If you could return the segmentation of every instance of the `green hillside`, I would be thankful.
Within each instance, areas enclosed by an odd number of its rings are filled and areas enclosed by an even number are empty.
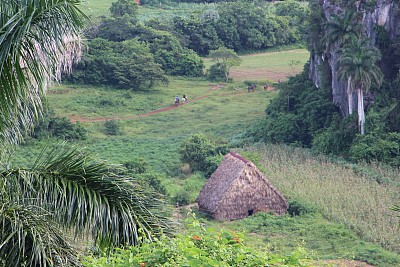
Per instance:
[[[107,250],[111,238],[96,248],[94,240],[83,241],[78,239],[71,241],[85,257],[84,266],[207,266],[253,266],[310,266],[391,267],[400,266],[400,216],[390,208],[399,202],[400,170],[381,163],[351,163],[334,155],[323,156],[308,148],[303,143],[294,141],[288,146],[283,142],[304,134],[299,130],[307,126],[317,135],[323,131],[314,125],[328,124],[313,107],[324,108],[333,114],[336,110],[322,99],[326,91],[315,91],[302,73],[310,58],[310,52],[304,48],[303,29],[293,27],[299,20],[288,11],[302,13],[303,9],[292,9],[308,5],[294,1],[276,1],[285,6],[281,10],[272,3],[252,3],[252,16],[260,15],[265,20],[265,14],[275,19],[268,27],[284,27],[271,38],[271,44],[253,28],[255,34],[244,41],[237,37],[236,44],[228,44],[229,38],[213,39],[207,35],[218,31],[210,26],[207,32],[200,32],[205,25],[217,25],[202,18],[203,11],[216,8],[220,3],[201,4],[172,2],[140,6],[137,16],[106,20],[100,16],[112,17],[109,9],[113,0],[93,0],[82,3],[83,10],[95,24],[101,21],[114,27],[124,26],[118,36],[112,36],[110,28],[105,27],[104,43],[125,44],[128,50],[90,48],[96,36],[88,38],[77,77],[64,76],[66,81],[51,85],[46,92],[46,114],[22,144],[13,148],[7,168],[18,170],[38,164],[34,159],[41,155],[44,149],[62,143],[89,153],[97,158],[113,165],[109,169],[110,173],[127,175],[134,178],[123,182],[144,191],[138,192],[166,202],[164,208],[150,207],[149,211],[164,215],[167,211],[175,234],[154,239],[154,244],[143,240],[142,247]],[[218,165],[224,155],[213,155],[219,146],[237,152],[253,162],[288,200],[290,206],[287,214],[280,216],[261,212],[240,220],[224,222],[213,220],[206,214],[199,211],[195,203],[199,192],[209,177],[207,171]],[[232,45],[232,52],[239,56],[242,63],[229,69],[229,79],[210,80],[208,75],[216,62],[189,49],[189,44],[196,46],[197,42],[208,46],[204,51],[212,51],[215,43]],[[131,76],[143,74],[141,68],[128,68],[132,62],[141,62],[143,67],[147,61],[158,65],[169,82],[164,84],[155,82],[144,88],[118,86],[118,78],[129,84]],[[195,134],[205,137],[192,152],[199,162],[205,158],[206,168],[196,170],[183,160],[182,151]],[[187,70],[200,61],[205,66],[204,75],[179,76],[167,72],[172,69]],[[184,17],[182,29],[172,29],[169,18],[178,15]],[[150,18],[158,18],[154,29],[142,22]],[[276,145],[266,141],[270,133],[275,134]],[[247,50],[244,43],[249,42],[258,49]],[[257,86],[252,93],[246,89],[250,83]],[[302,99],[311,100],[311,104],[302,106]],[[59,188],[71,186],[60,183],[59,187],[55,186],[56,195]],[[230,13],[229,4],[223,4],[226,13]],[[196,34],[183,32],[193,28],[197,30]],[[243,3],[239,2],[231,5],[241,9]],[[271,106],[277,111],[266,113],[266,109]],[[176,95],[182,100],[178,105],[174,103]],[[135,61],[123,61],[132,54]],[[141,58],[138,52],[146,52],[146,57]],[[186,57],[181,66],[177,59]],[[96,49],[100,50],[99,54],[89,54]],[[183,103],[183,95],[188,96],[188,101]],[[264,83],[268,83],[268,90],[264,90]],[[145,81],[153,78],[143,75]],[[188,264],[180,253],[188,258]],[[285,14],[278,18],[279,11]]]

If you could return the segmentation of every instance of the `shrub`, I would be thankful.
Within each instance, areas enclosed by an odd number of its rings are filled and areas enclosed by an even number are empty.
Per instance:
[[[289,204],[288,213],[292,216],[299,216],[311,213],[315,213],[316,212],[316,208],[309,204],[304,203],[294,200],[290,201],[289,200]]]
[[[124,162],[122,165],[131,172],[132,172],[136,174],[140,174],[144,173],[148,171],[150,167],[148,162],[145,159],[141,158],[137,158],[130,161]]]
[[[302,247],[298,247],[295,251],[285,256],[273,254],[264,250],[261,252],[257,251],[243,243],[242,234],[223,230],[218,231],[203,228],[200,222],[193,218],[185,219],[185,224],[186,228],[183,234],[178,234],[172,238],[163,236],[152,243],[148,243],[138,247],[131,247],[127,249],[117,249],[107,257],[96,258],[87,256],[85,266],[108,267],[143,266],[189,266],[193,267],[212,266],[226,266],[239,267],[246,266],[250,267],[267,266],[278,266],[276,265],[291,267],[311,266],[311,261],[306,251]]]
[[[44,116],[35,127],[33,132],[32,137],[36,139],[40,139],[48,137],[53,137],[62,139],[67,140],[83,140],[87,138],[87,130],[82,124],[78,122],[74,124],[66,117],[53,117],[52,112],[50,112]]]
[[[214,172],[219,163],[216,156],[220,156],[225,154],[229,151],[227,143],[224,140],[206,135],[202,133],[194,134],[184,141],[179,151],[182,161],[189,164],[192,171],[198,171],[202,172],[207,176]]]
[[[190,194],[190,192],[184,188],[183,188],[179,190],[175,193],[175,195],[172,199],[173,203],[175,203],[179,205],[187,205],[191,203],[192,202]]]
[[[380,161],[388,163],[394,166],[400,166],[400,133],[391,132],[391,133],[376,135],[374,134],[358,135],[355,141],[352,145],[350,149],[350,156],[352,160],[357,161],[365,161],[369,162],[374,161]]]
[[[220,63],[216,63],[216,64],[211,65],[207,72],[207,78],[211,81],[225,81],[225,74],[227,71],[226,66],[225,66]]]
[[[112,136],[119,135],[121,132],[120,128],[119,123],[114,120],[109,120],[104,123],[104,133],[107,135],[114,135]]]

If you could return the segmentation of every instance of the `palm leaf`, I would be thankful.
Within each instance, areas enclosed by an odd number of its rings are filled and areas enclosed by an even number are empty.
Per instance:
[[[70,66],[80,49],[79,30],[83,25],[84,14],[77,8],[81,0],[34,0],[30,1],[0,1],[0,114],[0,143],[14,143],[21,139],[24,132],[31,127],[35,119],[40,116],[43,104],[43,95],[49,81],[57,77],[61,71]]]
[[[8,189],[18,192],[23,192],[17,201],[45,208],[53,214],[53,219],[65,227],[74,227],[76,234],[83,235],[90,232],[100,244],[133,245],[140,244],[143,240],[152,238],[159,233],[168,229],[166,216],[164,216],[165,204],[160,200],[160,196],[145,190],[132,178],[119,175],[110,170],[110,165],[95,161],[77,149],[60,146],[45,153],[37,160],[32,169],[13,169],[4,171],[2,175],[5,180],[18,180],[18,184],[8,185]]]
[[[33,206],[23,206],[17,203],[2,199],[2,204],[0,207],[0,224],[1,222],[0,234],[2,243],[0,245],[0,256],[2,266],[80,266],[77,256],[77,252],[66,242],[59,228],[55,225],[51,219],[50,214]]]

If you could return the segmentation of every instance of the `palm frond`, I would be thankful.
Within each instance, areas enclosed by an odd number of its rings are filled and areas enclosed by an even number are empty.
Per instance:
[[[146,191],[131,177],[125,177],[114,173],[107,164],[95,161],[77,149],[60,146],[42,154],[31,170],[23,169],[14,169],[3,172],[3,176],[7,179],[13,177],[19,181],[16,191],[22,192],[22,201],[27,202],[32,205],[43,207],[54,215],[53,219],[65,227],[75,227],[76,234],[84,234],[90,232],[100,244],[133,245],[139,244],[146,239],[152,239],[156,235],[168,229],[168,221],[163,211],[166,207],[159,195]]]
[[[2,198],[2,203],[0,207],[0,224],[1,222],[0,233],[1,240],[0,247],[0,256],[2,266],[39,266],[43,267],[50,266],[80,266],[79,262],[77,258],[78,253],[66,242],[60,230],[51,219],[50,214],[43,210],[33,206],[23,206],[19,204]]]
[[[35,0],[31,1],[0,1],[0,114],[0,144],[5,142],[14,143],[21,139],[23,132],[31,127],[35,119],[41,114],[43,103],[43,94],[50,80],[58,77],[60,71],[65,69],[79,54],[80,47],[79,30],[83,24],[84,14],[77,8],[80,0]]]

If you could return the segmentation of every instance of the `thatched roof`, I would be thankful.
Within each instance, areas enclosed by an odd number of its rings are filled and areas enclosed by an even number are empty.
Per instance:
[[[223,161],[209,179],[201,191],[197,199],[200,210],[210,213],[215,219],[226,220],[243,218],[256,212],[261,211],[272,211],[278,214],[282,214],[286,212],[288,205],[287,200],[270,183],[263,173],[262,174],[254,164],[235,152],[230,152],[225,156]]]

